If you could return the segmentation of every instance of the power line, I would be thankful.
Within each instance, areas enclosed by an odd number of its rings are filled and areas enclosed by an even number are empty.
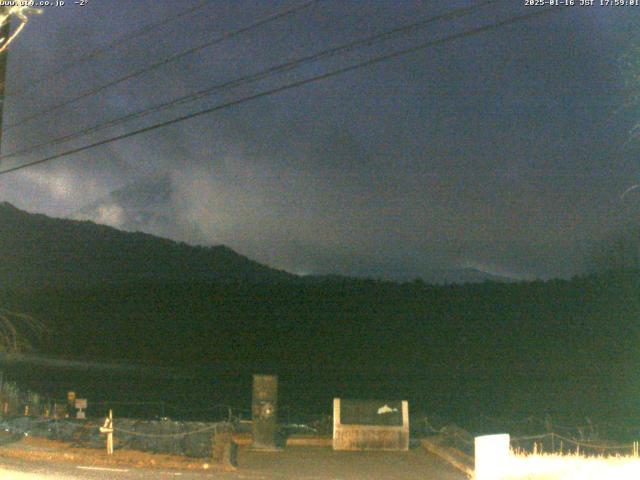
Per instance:
[[[209,41],[176,54],[171,55],[146,67],[144,67],[86,92],[66,100],[58,104],[27,116],[11,124],[7,125],[4,129],[6,131],[10,130],[29,121],[59,110],[82,99],[95,95],[109,88],[149,72],[201,50],[217,44],[223,41],[237,36],[259,27],[263,25],[306,9],[321,0],[310,0],[305,3],[267,16],[249,25],[233,31],[224,33],[213,40]]]
[[[110,127],[160,111],[176,105],[187,103],[219,91],[240,86],[267,78],[272,75],[293,69],[303,64],[335,56],[365,46],[369,46],[402,35],[411,33],[438,21],[455,19],[477,11],[491,4],[502,2],[506,0],[487,0],[471,7],[460,8],[424,19],[404,26],[396,27],[392,29],[312,54],[271,67],[256,73],[218,84],[188,95],[101,123],[77,132],[71,133],[0,156],[1,160],[32,152],[38,149],[56,145]]]
[[[98,47],[85,55],[71,61],[65,64],[58,69],[47,73],[29,82],[32,85],[41,83],[68,71],[93,59],[115,48],[124,43],[128,43],[137,38],[145,35],[169,23],[172,23],[181,18],[192,15],[195,12],[203,8],[208,4],[210,0],[203,0],[194,6],[179,13],[171,15],[157,22],[145,26],[133,32],[123,35],[104,45]],[[25,87],[12,92],[9,96],[18,96],[30,90]]]
[[[534,11],[529,14],[513,17],[491,24],[469,30],[387,54],[309,78],[297,81],[234,100],[169,120],[76,148],[21,165],[0,171],[0,175],[3,175],[98,147],[107,144],[135,136],[221,110],[260,98],[273,95],[284,91],[324,80],[362,68],[370,66],[435,46],[442,45],[457,40],[496,30],[506,26],[555,12],[564,11],[566,7],[553,7]]]

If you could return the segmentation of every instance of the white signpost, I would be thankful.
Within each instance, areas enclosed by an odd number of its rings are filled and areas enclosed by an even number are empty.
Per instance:
[[[112,410],[109,410],[109,415],[105,419],[103,426],[100,427],[100,433],[107,433],[107,441],[106,446],[108,455],[113,455],[113,417]]]

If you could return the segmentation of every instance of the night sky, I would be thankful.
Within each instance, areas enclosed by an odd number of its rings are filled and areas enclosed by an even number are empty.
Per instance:
[[[632,135],[640,117],[638,63],[640,56],[640,6],[574,7],[445,44],[263,98],[0,177],[0,198],[28,211],[69,218],[80,218],[202,245],[224,244],[267,265],[302,274],[334,273],[385,278],[439,280],[445,271],[472,268],[520,279],[572,276],[586,270],[593,245],[636,223],[640,212],[640,189],[621,194],[640,181],[640,141]],[[48,7],[42,16],[34,16],[10,50],[2,150],[5,154],[325,49],[464,6],[475,2],[363,1],[323,0],[297,13],[242,34],[26,123],[24,118],[150,64],[302,2],[284,1],[209,1],[205,7],[49,79],[48,74],[101,45],[200,3],[186,0],[89,1],[87,6]],[[538,9],[515,0],[498,2],[464,18],[439,22],[405,36],[314,63],[57,146],[1,161],[0,170],[370,58]]]

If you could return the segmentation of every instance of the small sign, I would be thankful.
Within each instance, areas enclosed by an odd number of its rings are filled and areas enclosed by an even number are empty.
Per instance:
[[[392,426],[399,427],[403,426],[402,401],[363,400],[345,399],[341,399],[341,423],[347,425]]]
[[[86,398],[82,399],[76,399],[75,402],[75,408],[77,409],[76,418],[79,419],[85,419],[86,417],[85,411],[84,411],[87,407],[88,402]]]
[[[379,410],[377,411],[378,415],[380,415],[390,413],[398,412],[398,409],[396,408],[392,408],[385,404],[385,405],[377,409]]]

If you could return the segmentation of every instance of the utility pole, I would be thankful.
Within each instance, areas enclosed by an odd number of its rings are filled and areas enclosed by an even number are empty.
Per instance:
[[[8,53],[8,49],[5,48],[4,50],[0,52],[0,152],[2,152],[2,131],[4,109],[6,76]],[[6,18],[6,19],[0,28],[0,37],[3,39],[3,43],[7,41],[10,37],[11,18],[9,14],[9,6],[4,6],[0,8],[0,18]]]
[[[25,26],[28,20],[27,14],[39,14],[43,11],[27,6],[1,6],[0,9],[0,100],[0,153],[2,142],[2,123],[4,111],[7,63],[8,55],[8,46],[21,31]],[[13,33],[11,33],[11,19],[13,16],[18,17],[20,23]]]

